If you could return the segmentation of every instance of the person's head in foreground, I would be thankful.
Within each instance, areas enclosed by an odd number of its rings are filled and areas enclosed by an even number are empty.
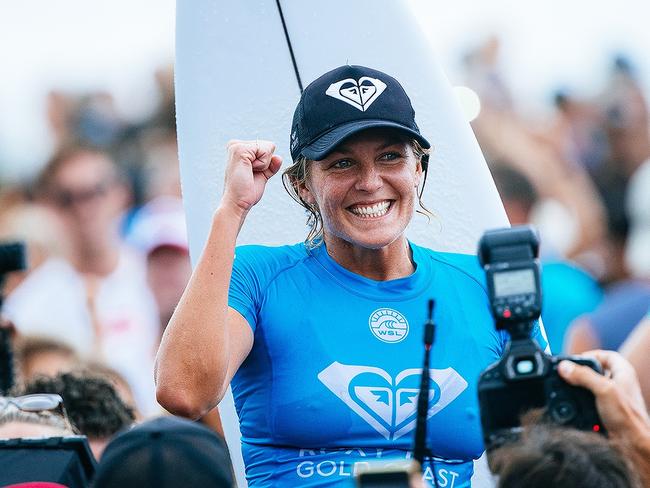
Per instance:
[[[54,393],[60,395],[63,399],[69,419],[76,428],[80,434],[86,435],[92,451],[96,459],[100,458],[106,445],[115,434],[131,425],[135,420],[133,410],[125,404],[109,381],[101,377],[78,373],[63,373],[53,377],[42,376],[35,378],[25,386],[24,393]]]
[[[365,67],[348,65],[332,70],[316,80],[305,89],[294,115],[290,144],[293,165],[284,172],[283,178],[286,190],[310,213],[308,243],[313,245],[323,238],[331,255],[339,255],[355,248],[378,249],[404,246],[403,233],[412,216],[426,167],[430,143],[420,134],[410,100],[397,80],[381,72]]]
[[[35,394],[16,397],[0,397],[0,439],[29,438],[60,437],[74,435],[73,427],[67,419],[63,405],[63,400],[59,395],[43,394]]]
[[[197,423],[176,417],[160,417],[137,426],[117,436],[107,447],[97,470],[93,486],[97,488],[117,487],[124,488],[132,487],[137,488],[152,487],[163,488],[200,486],[211,487],[229,487],[233,486],[229,456],[224,441],[213,432]]]
[[[497,450],[490,456],[493,473],[498,476],[497,488],[593,488],[598,487],[621,488],[638,488],[642,486],[632,468],[626,461],[625,457],[602,435],[542,423],[528,426],[524,429],[520,440]]]

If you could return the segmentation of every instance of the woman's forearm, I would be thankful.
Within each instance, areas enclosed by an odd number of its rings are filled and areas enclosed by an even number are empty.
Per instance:
[[[215,212],[207,242],[190,280],[165,331],[157,354],[155,372],[158,402],[170,412],[189,417],[198,417],[216,404],[222,396],[230,380],[228,373],[232,354],[231,345],[239,347],[248,341],[231,337],[232,329],[228,323],[228,293],[237,235],[245,217],[245,212],[232,206],[221,206]],[[241,328],[236,328],[233,333],[247,333]]]

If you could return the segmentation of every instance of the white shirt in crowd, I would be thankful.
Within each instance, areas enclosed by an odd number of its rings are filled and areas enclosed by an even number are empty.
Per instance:
[[[153,379],[153,362],[159,334],[158,313],[155,301],[146,282],[145,263],[142,257],[131,249],[124,247],[121,251],[119,263],[115,271],[99,282],[95,298],[96,317],[101,337],[100,344],[100,358],[92,357],[95,334],[87,301],[87,294],[82,276],[65,260],[58,258],[48,260],[32,272],[6,299],[3,311],[6,317],[13,321],[20,333],[51,337],[66,343],[75,348],[81,355],[93,360],[102,360],[125,377],[133,390],[137,405],[143,415],[156,414],[160,409],[155,400],[155,389]]]

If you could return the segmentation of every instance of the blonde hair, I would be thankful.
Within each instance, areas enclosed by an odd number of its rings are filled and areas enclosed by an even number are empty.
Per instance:
[[[323,236],[323,220],[317,205],[306,202],[300,195],[300,189],[305,186],[310,177],[312,161],[301,155],[295,160],[293,164],[284,171],[282,175],[282,179],[283,185],[288,194],[307,211],[307,224],[309,231],[304,244],[310,249],[318,246],[322,242]],[[427,162],[431,149],[425,149],[415,138],[408,141],[416,159],[422,163]],[[418,195],[418,202],[419,208],[416,212],[427,217],[428,220],[435,215],[427,209],[422,200],[424,185],[423,180],[422,188]],[[427,170],[423,168],[426,174]]]
[[[0,415],[0,426],[14,422],[19,423],[24,423],[34,425],[40,425],[53,428],[59,430],[62,435],[75,435],[74,428],[66,418],[55,413],[47,411],[31,412],[22,411],[12,404],[5,405]]]

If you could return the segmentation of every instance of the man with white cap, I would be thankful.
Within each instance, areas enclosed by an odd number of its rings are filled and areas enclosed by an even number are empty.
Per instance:
[[[160,197],[151,201],[138,211],[134,219],[130,240],[143,251],[147,258],[147,280],[157,302],[160,318],[161,334],[171,317],[191,274],[191,269],[185,219],[181,200],[174,197]]]

